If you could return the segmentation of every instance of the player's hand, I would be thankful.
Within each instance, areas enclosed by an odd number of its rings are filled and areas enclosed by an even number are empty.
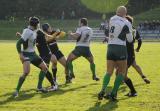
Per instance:
[[[72,31],[68,31],[67,35],[68,34],[70,37],[72,35]]]
[[[59,33],[60,31],[60,29],[57,29],[56,32]]]
[[[21,33],[20,32],[16,32],[16,36],[21,37]]]
[[[22,63],[24,62],[25,58],[21,52],[19,55],[19,57]]]
[[[106,37],[103,41],[103,43],[108,42],[108,38]]]
[[[135,49],[136,52],[139,52],[139,49]]]

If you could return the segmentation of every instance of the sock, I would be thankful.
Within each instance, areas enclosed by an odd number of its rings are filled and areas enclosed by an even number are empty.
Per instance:
[[[40,71],[39,76],[38,84],[37,88],[40,89],[42,88],[42,84],[45,76],[46,74],[46,72],[42,71]]]
[[[51,86],[55,85],[54,84],[54,81],[52,76],[50,72],[48,71],[47,70],[46,77],[49,82],[50,82]]]
[[[26,77],[21,76],[19,79],[16,89],[16,91],[18,91],[19,93],[20,87],[21,89],[23,82],[24,84],[25,78]]]
[[[56,80],[57,68],[52,68],[53,78],[55,80]]]
[[[73,66],[72,62],[68,62],[67,66],[68,70],[68,72],[69,70],[71,74],[75,73],[73,71]]]
[[[125,79],[125,82],[131,91],[131,93],[136,92],[136,91],[130,78],[129,77],[126,81]]]
[[[105,91],[108,84],[110,80],[110,76],[111,77],[108,73],[106,73],[103,79],[103,81],[102,90],[100,91]]]
[[[90,68],[92,72],[93,76],[95,76],[96,75],[95,70],[95,65],[96,64],[92,63],[90,64]]]
[[[113,90],[112,90],[111,94],[116,95],[120,85],[121,85],[122,82],[124,78],[122,74],[118,74],[116,77],[114,84]]]

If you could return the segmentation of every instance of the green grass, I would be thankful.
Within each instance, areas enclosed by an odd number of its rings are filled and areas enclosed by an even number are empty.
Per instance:
[[[96,82],[91,79],[91,73],[89,69],[89,64],[84,58],[80,58],[74,62],[74,69],[76,77],[72,84],[68,85],[64,85],[65,80],[64,77],[64,69],[58,63],[58,79],[60,86],[58,91],[45,94],[38,94],[35,90],[37,83],[38,74],[39,70],[32,66],[30,75],[28,77],[23,86],[19,97],[15,99],[11,98],[11,96],[17,83],[19,77],[22,73],[22,65],[19,60],[18,55],[15,48],[15,42],[6,42],[2,41],[4,42],[0,42],[0,79],[1,77],[0,86],[0,111],[45,111],[43,110],[50,111],[160,111],[160,97],[159,93],[160,91],[159,84],[160,78],[159,80],[160,66],[160,56],[159,52],[160,50],[159,43],[144,43],[140,52],[136,53],[137,63],[142,67],[144,72],[148,77],[151,81],[151,85],[146,85],[139,76],[133,69],[129,69],[129,75],[132,79],[138,93],[138,97],[130,98],[123,96],[129,91],[125,84],[120,87],[118,95],[119,103],[113,103],[106,100],[100,101],[102,102],[97,101],[97,94],[101,88],[102,80],[105,72],[106,66],[105,64],[106,46],[105,44],[98,43],[94,43],[91,45],[91,49],[95,58],[95,62],[97,67],[97,73],[101,80],[100,82]],[[66,56],[71,52],[74,47],[74,43],[60,43],[59,45],[61,50],[63,51]],[[109,85],[109,91],[113,85],[114,81],[114,76],[113,76]],[[44,86],[50,86],[47,80],[44,81]]]

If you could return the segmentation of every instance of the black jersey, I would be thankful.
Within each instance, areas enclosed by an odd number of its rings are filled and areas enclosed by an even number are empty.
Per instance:
[[[36,45],[38,50],[41,57],[46,56],[50,54],[50,50],[46,41],[45,36],[45,35],[42,31],[38,30],[37,33]]]
[[[58,51],[59,51],[59,49],[56,39],[51,40],[53,41],[48,42],[48,45],[52,53],[54,53]],[[52,31],[51,34],[53,34],[57,31]]]
[[[133,40],[130,44],[127,40],[126,44],[127,48],[128,56],[129,57],[135,56],[134,49],[134,44],[136,39],[138,41],[138,45],[137,49],[139,50],[141,46],[142,42],[142,38],[140,36],[138,31],[136,30],[135,38],[133,35]]]

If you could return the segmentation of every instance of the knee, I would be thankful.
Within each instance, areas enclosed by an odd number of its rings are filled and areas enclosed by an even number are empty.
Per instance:
[[[42,71],[44,72],[48,71],[48,70],[47,66],[43,65],[41,68]]]

